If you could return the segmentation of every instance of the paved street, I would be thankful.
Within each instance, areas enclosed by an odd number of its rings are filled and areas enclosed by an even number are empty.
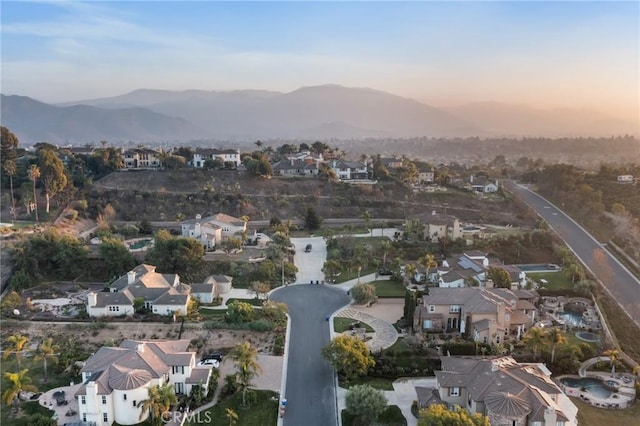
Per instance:
[[[511,184],[511,187],[518,196],[535,210],[557,233],[567,244],[580,260],[584,264],[602,281],[606,289],[635,322],[640,326],[640,281],[633,276],[627,269],[584,229],[548,201],[524,186]],[[600,252],[604,256],[599,256]]]
[[[326,258],[326,245],[323,237],[307,237],[305,238],[291,238],[291,242],[295,247],[296,252],[294,256],[294,262],[298,269],[296,279],[296,283],[309,284],[311,280],[323,282],[324,278],[324,274],[322,268]],[[312,244],[312,250],[308,253],[304,251],[307,244]]]
[[[274,291],[271,295],[271,300],[288,303],[291,322],[285,396],[288,402],[284,422],[285,426],[311,425],[324,426],[337,424],[336,398],[333,367],[321,357],[321,348],[329,342],[330,337],[329,322],[325,320],[325,316],[330,315],[339,308],[348,304],[350,300],[344,291],[323,285],[292,285]]]

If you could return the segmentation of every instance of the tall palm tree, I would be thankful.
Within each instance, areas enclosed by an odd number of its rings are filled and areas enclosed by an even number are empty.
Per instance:
[[[433,254],[429,253],[427,253],[418,260],[422,266],[424,266],[426,270],[425,275],[426,273],[425,281],[428,281],[429,274],[432,267],[436,267],[438,266]]]
[[[16,174],[17,170],[15,162],[12,160],[7,160],[5,163],[5,171],[8,176],[10,180],[10,191],[12,206],[12,218],[15,219],[16,213],[15,204],[15,200],[13,186],[13,177]]]
[[[262,373],[262,369],[257,360],[257,350],[251,346],[250,342],[245,342],[235,346],[231,352],[230,356],[234,363],[234,365],[238,370],[236,374],[238,378],[239,385],[242,390],[242,397],[243,405],[246,405],[246,393],[250,386],[253,378],[257,375]]]
[[[538,327],[533,327],[526,332],[525,336],[524,334],[523,340],[527,346],[529,348],[533,351],[534,359],[538,359],[538,352],[540,347],[544,345],[547,341],[546,335],[546,331],[542,328]]]
[[[151,425],[160,426],[163,422],[163,413],[168,412],[171,406],[177,404],[177,398],[173,389],[173,385],[167,384],[166,383],[160,386],[155,386],[148,389],[148,399],[138,402],[138,407],[141,407],[142,409],[139,419],[143,420],[146,414],[149,413]]]
[[[554,327],[549,329],[547,333],[547,338],[551,345],[551,364],[554,364],[555,358],[555,352],[558,345],[565,344],[567,343],[567,339],[563,331],[558,327]]]
[[[4,388],[4,392],[2,394],[2,401],[8,405],[14,401],[21,391],[37,391],[37,388],[31,384],[31,379],[27,374],[29,369],[23,369],[15,373],[6,372],[3,376],[7,379],[9,386]]]
[[[366,226],[369,231],[370,229],[370,235],[372,238],[372,228],[370,228],[371,218],[372,220],[372,215],[370,211],[366,210],[360,216],[360,218],[365,220]]]
[[[411,278],[414,277],[417,269],[416,265],[412,263],[411,263],[404,265],[404,274],[403,281],[404,285],[409,285],[407,284],[411,282]]]
[[[390,241],[386,240],[383,240],[380,244],[379,246],[383,256],[383,267],[387,266],[386,265],[386,258],[392,246]]]
[[[30,168],[28,172],[29,179],[32,180],[33,184],[33,194],[35,209],[36,217],[36,221],[39,221],[37,204],[36,191],[36,183],[38,179],[39,179],[41,174],[40,169],[37,165],[33,164]]]
[[[58,362],[57,355],[60,350],[59,345],[53,343],[53,339],[50,337],[41,342],[36,352],[35,360],[43,359],[44,375],[44,379],[45,383],[48,379],[47,361],[50,360],[54,363]]]
[[[611,349],[603,352],[603,355],[609,357],[611,369],[611,374],[615,373],[615,368],[619,361],[621,357],[620,355],[620,351],[617,349]]]
[[[247,237],[247,223],[248,223],[250,219],[249,217],[250,216],[245,215],[241,216],[241,219],[244,224],[242,234],[242,243],[243,247],[244,247]]]
[[[11,345],[4,351],[3,355],[3,359],[7,359],[11,354],[15,354],[18,368],[19,371],[21,367],[21,354],[25,346],[29,340],[29,337],[19,334],[8,336],[7,340]]]

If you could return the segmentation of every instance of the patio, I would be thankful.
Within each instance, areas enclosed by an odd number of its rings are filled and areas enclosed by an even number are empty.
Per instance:
[[[58,426],[62,426],[71,422],[79,422],[80,420],[78,413],[78,403],[75,394],[80,387],[82,383],[52,389],[42,394],[39,399],[40,405],[54,411]]]

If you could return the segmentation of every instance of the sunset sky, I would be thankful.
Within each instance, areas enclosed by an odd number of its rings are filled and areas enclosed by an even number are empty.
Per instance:
[[[300,2],[59,2],[13,2],[1,1],[2,27],[2,93],[25,95],[50,103],[119,95],[138,88],[226,90],[249,89],[291,91],[303,86],[333,83],[353,87],[369,87],[412,98],[437,106],[449,106],[471,102],[493,101],[526,104],[543,108],[574,107],[593,109],[636,122],[640,113],[640,2]]]

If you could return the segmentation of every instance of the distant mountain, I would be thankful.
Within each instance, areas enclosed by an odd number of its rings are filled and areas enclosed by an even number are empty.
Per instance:
[[[40,102],[28,97],[1,95],[2,125],[8,127],[19,139],[22,143],[30,144],[44,141],[54,143],[86,143],[104,140],[112,142],[124,142],[133,141],[140,142],[163,141],[173,142],[206,137],[207,132],[181,118],[171,117],[139,107],[132,107],[113,110],[84,105],[61,107]]]
[[[335,85],[324,85],[303,88],[287,93],[250,90],[223,92],[211,92],[194,90],[175,92],[159,90],[137,90],[128,94],[110,98],[82,101],[82,103],[102,107],[142,106],[156,112],[185,119],[207,130],[212,137],[237,139],[248,138],[342,138],[370,136],[461,136],[483,134],[482,130],[449,113],[414,100],[371,89],[351,88]]]
[[[522,104],[509,104],[493,102],[484,102],[480,103],[472,103],[446,109],[447,111],[496,135],[511,136],[537,136],[558,137],[589,136],[604,136],[628,134],[638,135],[639,131],[638,123],[631,123],[613,118],[597,111],[582,109],[556,109],[548,110],[538,109]]]

